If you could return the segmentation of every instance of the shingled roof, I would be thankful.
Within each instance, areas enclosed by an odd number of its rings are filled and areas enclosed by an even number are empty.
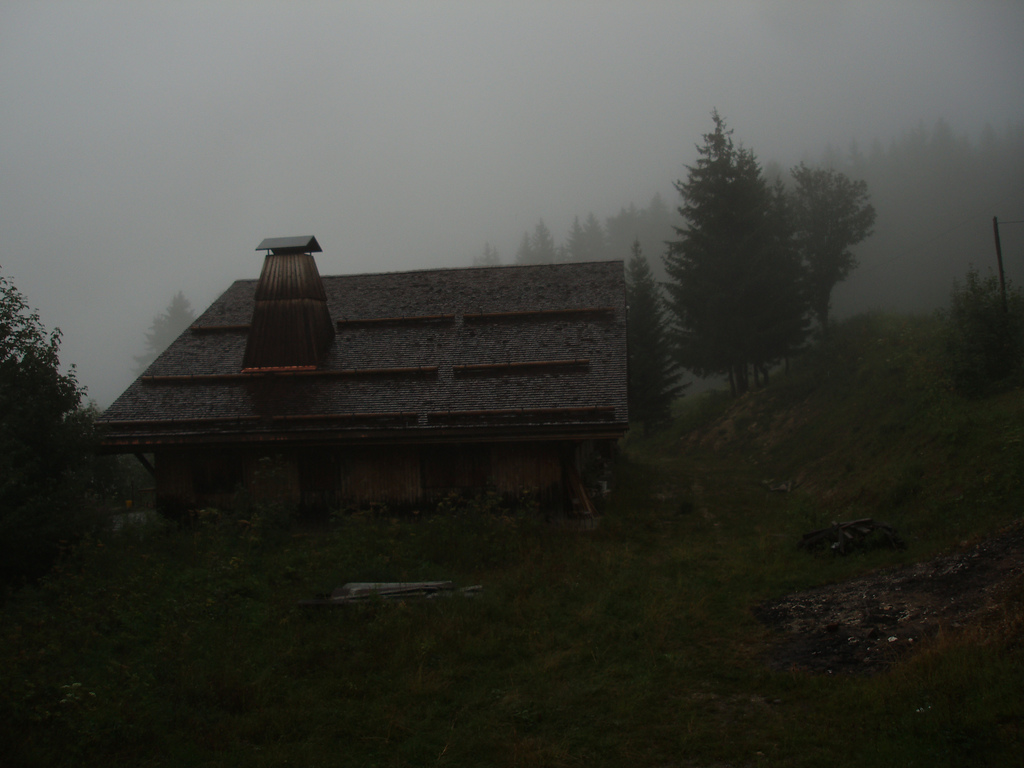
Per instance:
[[[328,309],[337,334],[316,370],[243,372],[243,359],[255,304],[256,280],[237,280],[101,415],[106,450],[141,451],[163,445],[269,440],[303,443],[415,442],[545,438],[552,439],[616,438],[627,428],[626,367],[626,313],[622,261],[438,270],[322,277]]]

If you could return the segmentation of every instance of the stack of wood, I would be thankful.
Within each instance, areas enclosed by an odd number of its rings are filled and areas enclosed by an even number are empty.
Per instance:
[[[869,536],[876,532],[882,532],[894,549],[898,549],[904,546],[892,527],[869,518],[839,523],[834,522],[831,526],[804,534],[799,544],[800,547],[808,548],[827,543],[833,551],[844,554],[856,544],[861,543]]]
[[[311,606],[339,605],[376,599],[389,600],[415,597],[430,598],[455,594],[470,596],[482,590],[482,586],[478,585],[457,589],[452,581],[433,581],[429,582],[384,582],[368,583],[358,582],[348,583],[336,589],[328,596],[324,596],[309,600],[300,601],[300,605]]]

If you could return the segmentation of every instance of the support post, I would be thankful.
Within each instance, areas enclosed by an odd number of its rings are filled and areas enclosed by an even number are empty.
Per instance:
[[[144,454],[137,452],[133,454],[136,458],[155,479],[156,473],[155,469],[152,463],[148,460]]]
[[[1000,239],[998,218],[994,215],[993,220],[994,237],[996,252],[1001,296],[1004,313],[1008,311],[1008,307],[1006,295],[1004,272]]]

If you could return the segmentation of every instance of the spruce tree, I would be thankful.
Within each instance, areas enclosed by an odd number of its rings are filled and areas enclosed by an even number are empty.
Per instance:
[[[558,259],[558,255],[554,239],[549,229],[541,218],[536,226],[533,234],[531,237],[531,245],[533,256],[537,263],[546,264],[555,263]]]
[[[677,384],[678,376],[672,357],[665,326],[664,301],[657,283],[638,241],[634,241],[631,257],[627,266],[627,300],[628,310],[627,333],[628,359],[628,398],[631,421],[642,423],[645,434],[670,420],[672,401],[680,395],[684,386]]]
[[[735,395],[749,389],[751,365],[756,379],[802,343],[806,330],[806,306],[802,289],[802,273],[792,240],[792,229],[781,188],[770,189],[753,152],[735,145],[723,118],[713,111],[714,131],[705,134],[696,164],[688,169],[688,178],[675,184],[683,200],[678,210],[686,226],[674,228],[678,239],[670,242],[664,262],[668,278],[669,306],[675,321],[675,344],[680,364],[699,376],[728,375]]]
[[[531,264],[536,263],[533,253],[530,238],[528,233],[524,232],[518,249],[516,255],[516,264]]]
[[[486,241],[482,254],[473,258],[473,266],[482,267],[486,267],[499,266],[501,262],[499,253],[497,248]]]
[[[606,233],[609,251],[613,254],[621,254],[629,251],[632,243],[636,240],[644,241],[644,234],[642,230],[642,214],[632,202],[628,208],[624,207],[620,209],[619,213],[613,216],[606,217],[604,229]]]
[[[136,372],[141,373],[195,320],[195,313],[183,292],[179,291],[172,299],[164,312],[154,317],[149,331],[145,333],[146,351],[141,355],[134,356],[136,363]]]
[[[589,213],[583,226],[584,261],[601,261],[608,258],[608,242],[605,230],[593,213]]]
[[[587,247],[584,230],[579,221],[579,217],[575,215],[567,240],[565,248],[567,260],[571,262],[581,262],[588,261],[587,252]]]
[[[608,257],[608,245],[604,228],[593,213],[589,213],[582,226],[577,215],[574,219],[565,246],[565,260],[575,262],[603,261]]]
[[[518,264],[548,264],[553,263],[558,259],[558,254],[552,234],[541,218],[536,226],[532,235],[524,233],[516,258]]]

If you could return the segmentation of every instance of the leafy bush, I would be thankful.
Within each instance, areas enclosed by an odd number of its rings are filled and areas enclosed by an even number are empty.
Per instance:
[[[974,268],[968,271],[964,284],[955,281],[951,296],[950,307],[944,318],[946,322],[946,348],[948,372],[956,389],[967,396],[978,396],[988,393],[993,387],[1020,373],[1024,359],[1024,297],[1020,290],[1007,285],[1005,308],[1002,298],[997,277],[991,273],[983,279]]]
[[[84,393],[76,380],[73,366],[66,374],[60,371],[59,353],[60,331],[45,332],[37,313],[29,308],[23,296],[8,278],[0,276],[0,575],[26,575],[44,572],[65,543],[88,529],[91,516],[81,503],[88,487],[92,453],[93,413],[80,405]]]

